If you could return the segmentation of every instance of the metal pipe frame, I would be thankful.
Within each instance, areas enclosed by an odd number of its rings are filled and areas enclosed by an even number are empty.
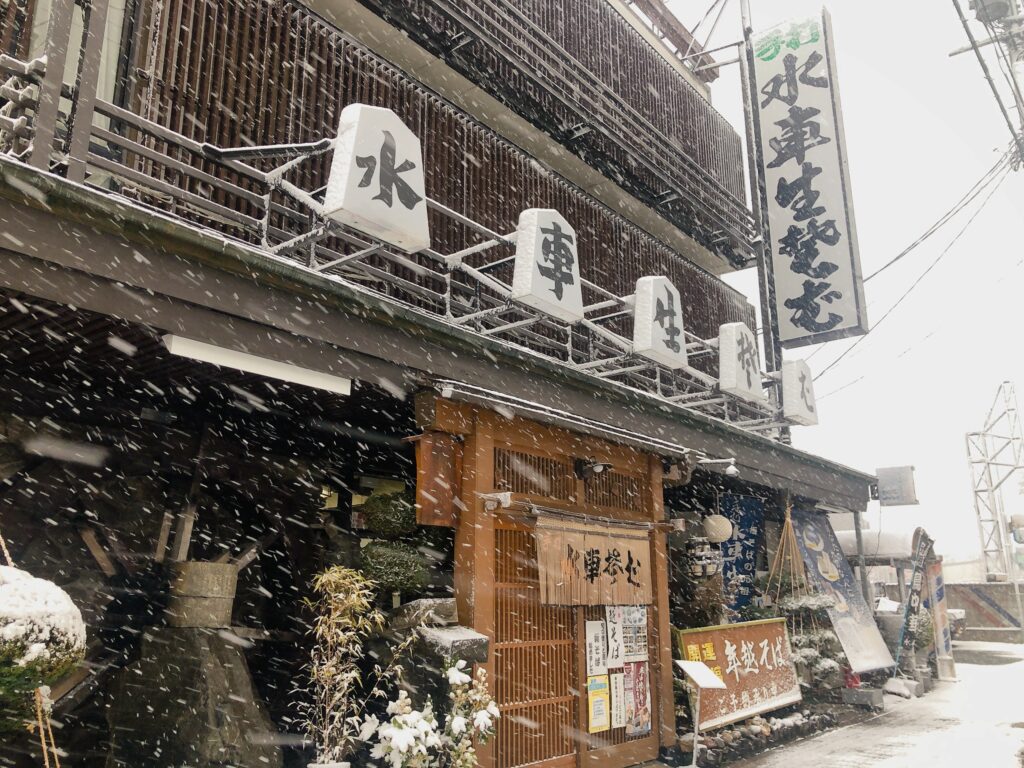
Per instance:
[[[474,266],[464,259],[516,241],[516,233],[502,234],[428,197],[427,208],[486,239],[482,242],[445,255],[430,249],[410,255],[331,220],[320,198],[322,190],[308,192],[286,177],[310,159],[333,148],[334,138],[296,144],[231,148],[195,141],[97,97],[97,80],[107,0],[91,0],[85,18],[78,75],[73,89],[63,83],[63,65],[70,46],[74,0],[55,0],[47,32],[46,58],[23,62],[7,57],[0,58],[0,69],[39,79],[39,96],[29,164],[48,171],[54,159],[66,158],[68,179],[90,184],[90,168],[172,201],[201,216],[223,221],[239,233],[234,237],[278,260],[301,261],[301,267],[326,279],[355,284],[480,335],[557,360],[564,365],[606,381],[653,394],[669,402],[738,424],[761,425],[779,417],[773,405],[756,406],[719,393],[716,378],[689,366],[674,371],[634,354],[632,341],[604,325],[627,316],[633,301],[584,278],[581,285],[600,298],[585,308],[585,314],[619,310],[581,320],[577,325],[592,336],[582,349],[572,327],[512,300],[511,286],[486,271],[511,263],[507,255]],[[705,340],[685,331],[687,351],[709,355],[717,349],[717,339]],[[127,154],[174,172],[173,183],[123,160]],[[57,140],[61,96],[71,97],[67,136]],[[221,177],[209,167],[210,162],[262,189],[252,190]],[[267,171],[244,160],[281,158],[285,161]],[[115,132],[93,124],[96,113],[124,127]],[[27,124],[10,120],[0,128],[25,134]],[[189,163],[186,153],[203,162],[203,169]],[[245,213],[231,208],[231,200],[242,202]],[[330,272],[346,266],[345,275]],[[421,280],[407,279],[410,272]]]

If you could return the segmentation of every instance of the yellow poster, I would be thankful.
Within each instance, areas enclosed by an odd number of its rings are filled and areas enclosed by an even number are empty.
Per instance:
[[[588,733],[598,733],[608,730],[610,726],[610,699],[609,676],[605,675],[590,676],[587,680],[588,704]]]

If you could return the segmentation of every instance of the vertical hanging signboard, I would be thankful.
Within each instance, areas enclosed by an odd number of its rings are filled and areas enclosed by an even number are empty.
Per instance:
[[[765,233],[770,252],[781,345],[795,347],[865,333],[868,328],[837,79],[829,13],[823,12],[823,17],[785,23],[753,37],[753,77],[756,84],[755,121],[759,137],[758,152],[769,231]]]
[[[809,584],[815,591],[832,599],[833,605],[827,609],[834,630],[845,652],[849,666],[856,674],[893,667],[895,664],[875,621],[873,612],[863,597],[850,567],[826,515],[805,511],[794,510],[791,515],[800,553],[805,565]]]
[[[721,543],[723,581],[730,598],[730,608],[735,612],[749,606],[754,592],[756,572],[756,556],[764,535],[764,503],[761,499],[733,494],[722,494],[719,501],[720,513],[732,522],[733,532],[729,539]]]

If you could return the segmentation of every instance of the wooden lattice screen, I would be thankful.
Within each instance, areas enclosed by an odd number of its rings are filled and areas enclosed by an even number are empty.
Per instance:
[[[499,528],[496,532],[495,608],[496,612],[494,647],[496,700],[502,712],[496,746],[498,768],[510,768],[538,763],[547,766],[566,764],[575,766],[578,701],[571,691],[578,690],[576,614],[573,608],[540,604],[535,545],[532,532],[519,528]]]
[[[650,735],[628,737],[623,727],[596,734],[587,734],[584,621],[605,619],[605,606],[566,606],[542,604],[534,520],[528,517],[502,517],[496,522],[494,580],[494,691],[502,714],[494,746],[496,768],[575,768],[581,758],[586,766],[623,766],[651,758],[657,755],[657,723]],[[645,486],[643,478],[635,473],[611,471],[590,479],[581,495],[570,458],[509,447],[494,449],[494,487],[566,506],[643,515]],[[650,648],[653,671],[656,649]]]

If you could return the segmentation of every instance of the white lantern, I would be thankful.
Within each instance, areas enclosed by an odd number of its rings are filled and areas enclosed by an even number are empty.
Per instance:
[[[719,514],[714,514],[708,516],[703,519],[703,525],[707,539],[714,544],[720,544],[731,538],[733,533],[733,523],[726,517]]]

